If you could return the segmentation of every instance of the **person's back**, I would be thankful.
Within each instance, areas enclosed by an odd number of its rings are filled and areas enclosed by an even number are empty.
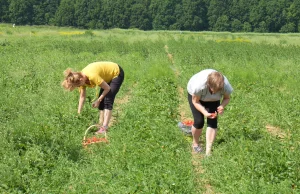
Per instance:
[[[118,76],[120,72],[118,64],[111,62],[95,62],[86,66],[81,72],[85,74],[89,79],[92,83],[90,84],[95,85],[99,85],[102,81],[103,80],[108,83],[112,81],[111,80]]]

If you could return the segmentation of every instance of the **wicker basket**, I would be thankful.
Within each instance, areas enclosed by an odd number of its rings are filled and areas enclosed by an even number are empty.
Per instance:
[[[85,132],[82,143],[83,146],[86,147],[91,144],[102,143],[108,143],[107,135],[105,131],[104,136],[105,137],[101,137],[93,136],[89,138],[86,137],[89,131],[94,127],[100,128],[99,127],[101,126],[98,124],[94,125],[89,126]]]

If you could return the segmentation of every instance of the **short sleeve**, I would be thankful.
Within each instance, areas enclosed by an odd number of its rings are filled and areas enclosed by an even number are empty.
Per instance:
[[[230,95],[233,91],[233,89],[231,85],[227,79],[228,78],[225,78],[224,89],[224,93]]]
[[[95,80],[95,85],[99,86],[104,80],[102,80],[104,79],[99,76],[97,76],[97,78]]]

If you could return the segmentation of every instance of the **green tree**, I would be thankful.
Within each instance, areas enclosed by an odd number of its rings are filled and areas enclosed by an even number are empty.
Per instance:
[[[229,20],[228,16],[224,15],[222,16],[220,16],[217,20],[213,28],[213,31],[230,31],[230,27]]]
[[[115,5],[113,11],[113,16],[112,14],[113,20],[113,27],[121,28],[126,29],[128,29],[130,26],[130,12],[132,4],[134,4],[133,0],[116,0],[114,1]]]
[[[240,21],[242,22],[240,23],[249,22],[250,11],[258,2],[258,0],[232,0],[230,5],[229,8],[229,16],[231,21],[232,21],[236,19]]]
[[[93,29],[103,29],[104,27],[104,22],[102,17],[101,19],[101,12],[103,12],[102,1],[96,0],[89,0],[88,4],[87,5],[87,11],[88,9],[87,16],[87,23],[85,24],[86,28]]]
[[[254,27],[254,32],[263,33],[268,32],[268,27],[266,22],[265,21],[261,21],[257,27],[255,29]]]
[[[259,31],[258,29],[260,28],[260,24],[262,24],[261,22],[265,20],[266,12],[266,5],[265,0],[260,0],[262,1],[258,1],[258,3],[252,7],[251,8],[249,18],[249,20],[253,27],[254,31]]]
[[[240,20],[236,19],[234,19],[231,24],[231,31],[234,32],[238,32],[242,31],[243,27],[242,22]]]
[[[248,22],[244,22],[242,31],[247,32],[252,32],[252,27],[250,23]]]
[[[196,31],[203,30],[207,30],[208,26],[207,17],[207,6],[204,0],[183,0],[182,3],[182,11],[177,13],[180,13],[179,22],[182,30],[187,30]]]
[[[270,1],[266,1],[266,17],[268,20],[267,24],[268,26],[268,31],[271,32],[277,32],[282,28],[280,27],[284,26],[287,22],[285,15],[285,11],[289,6],[290,8],[291,0],[268,0]]]
[[[33,6],[36,2],[38,0],[9,0],[9,15],[11,22],[15,23],[20,25],[31,24],[33,23],[33,19],[34,11]]]
[[[208,16],[209,28],[212,30],[220,31],[227,30],[225,31],[229,30],[229,23],[219,23],[224,21],[229,22],[229,13],[231,0],[210,0],[209,2],[208,9],[207,18]]]
[[[75,15],[74,17],[75,12],[74,3],[76,3],[72,0],[61,0],[61,1],[55,16],[56,25],[61,26],[74,26],[75,22]]]
[[[281,33],[296,32],[296,25],[293,23],[287,23],[289,24],[284,24],[286,25],[282,26],[279,32]]]
[[[53,20],[55,16],[55,13],[59,5],[60,1],[61,0],[38,0],[40,1],[36,1],[36,2],[33,6],[33,24],[37,25],[41,25],[50,24],[53,22],[50,20]]]
[[[33,24],[38,25],[42,25],[46,24],[45,17],[45,12],[46,12],[44,4],[43,5],[42,0],[39,4],[35,5],[33,5]]]
[[[170,26],[175,26],[176,20],[175,14],[176,6],[178,3],[180,5],[181,0],[167,0],[163,1],[159,0],[152,0],[151,3],[150,8],[153,21],[152,26],[153,24],[153,29],[158,30],[169,30],[170,28]]]
[[[44,3],[46,12],[45,15],[45,20],[47,24],[53,25],[55,22],[55,15],[58,8],[60,4],[61,0],[46,0]]]
[[[294,23],[296,29],[300,27],[300,1],[298,1],[294,0],[286,10],[286,20],[290,23]],[[298,29],[298,32],[300,32],[300,29]]]
[[[108,29],[113,27],[114,26],[113,9],[114,5],[113,1],[107,0],[102,0],[101,4],[102,2],[100,13],[100,18],[99,18],[104,29]]]
[[[261,32],[279,32],[279,31],[283,25],[287,24],[286,9],[291,6],[292,0],[261,0],[254,6],[253,6],[250,12],[250,21],[254,27],[254,31]]]
[[[131,9],[130,20],[130,28],[137,28],[143,30],[151,30],[152,28],[151,22],[152,22],[150,13],[149,8],[150,4],[150,0],[139,0],[141,1],[137,1],[132,5]]]
[[[89,9],[88,4],[91,2],[88,0],[77,0],[75,1],[74,10],[74,15],[75,23],[76,27],[82,28],[86,28],[88,25],[88,23],[91,18],[89,18],[89,13],[88,15]]]
[[[0,22],[9,22],[9,5],[8,0],[0,0]]]
[[[118,0],[114,1],[108,0],[102,0],[101,3],[101,8],[99,18],[98,18],[101,23],[101,25],[104,29],[115,28],[122,28],[126,29],[129,28],[130,24],[130,10],[131,8],[132,0]]]

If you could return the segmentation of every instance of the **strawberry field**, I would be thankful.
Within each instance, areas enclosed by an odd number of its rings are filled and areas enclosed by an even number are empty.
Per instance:
[[[202,193],[206,192],[219,193],[298,193],[300,186],[300,132],[300,89],[299,85],[300,51],[299,44],[294,40],[297,35],[230,34],[214,33],[145,32],[134,30],[81,31],[70,29],[43,27],[21,27],[13,28],[7,25],[0,25],[0,59],[1,71],[0,88],[1,92],[0,133],[0,193]],[[213,149],[213,155],[208,158],[191,153],[191,138],[184,135],[177,127],[178,121],[191,117],[186,97],[186,84],[191,76],[204,68],[215,68],[226,75],[234,89],[231,100],[224,113],[219,119],[219,131]],[[65,92],[60,84],[63,79],[63,71],[69,67],[79,71],[88,64],[95,61],[112,61],[121,65],[125,72],[125,81],[117,97],[113,117],[113,122],[108,133],[109,144],[94,144],[85,149],[81,144],[86,128],[98,122],[99,112],[91,107],[92,100],[95,96],[96,89],[87,90],[87,100],[82,114],[77,114],[79,91]],[[205,132],[201,137],[205,146]]]

